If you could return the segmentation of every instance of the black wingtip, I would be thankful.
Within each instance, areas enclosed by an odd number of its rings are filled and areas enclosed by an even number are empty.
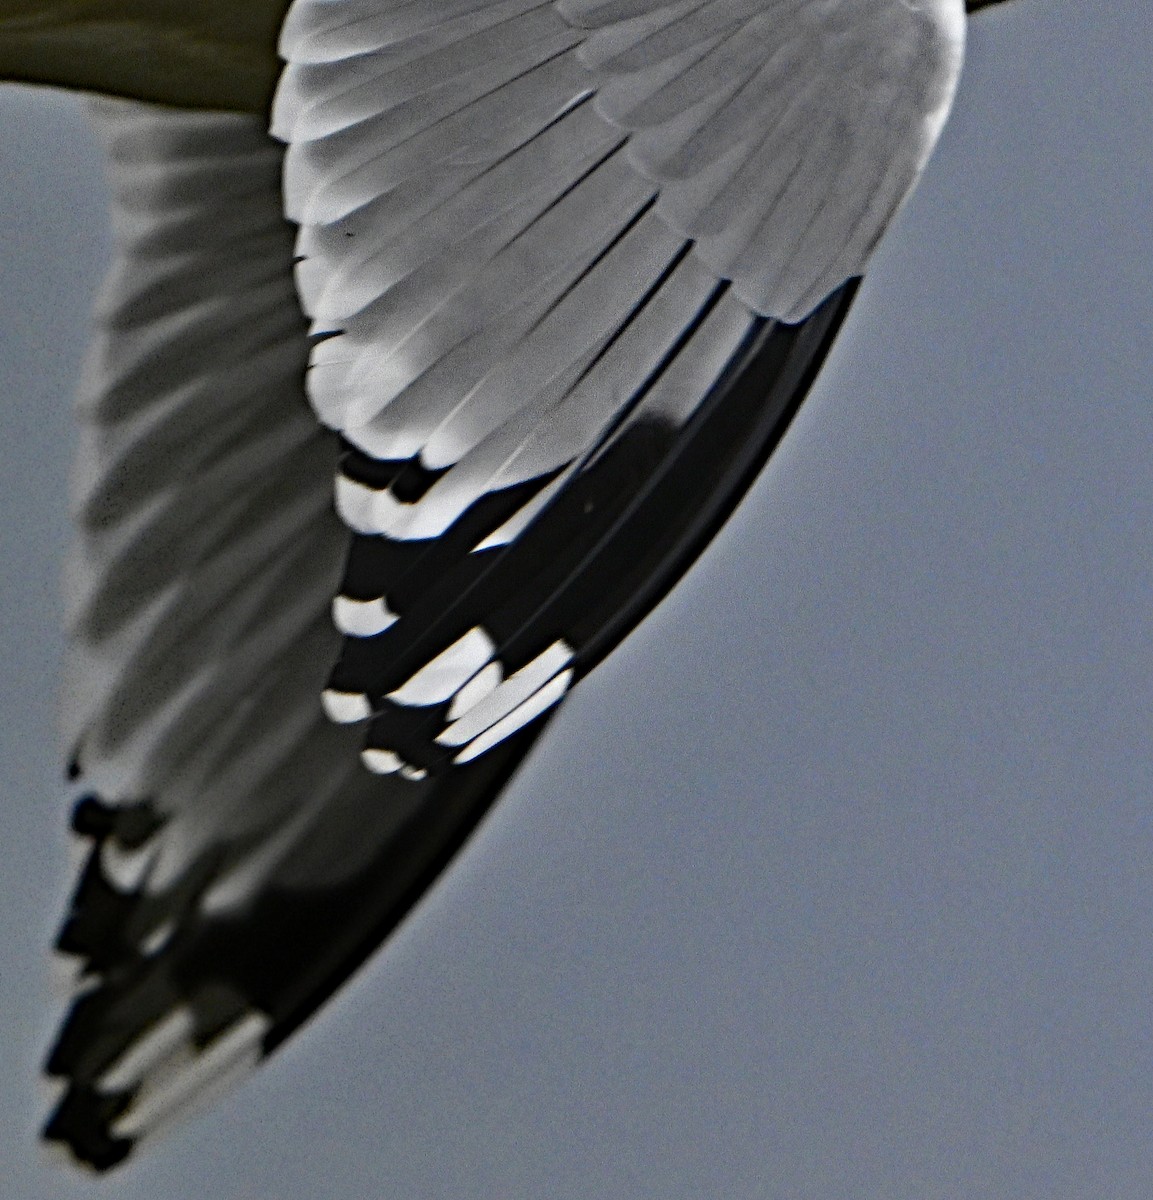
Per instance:
[[[69,1152],[76,1165],[85,1166],[99,1173],[107,1172],[123,1162],[131,1153],[134,1143],[132,1139],[117,1136],[112,1131],[112,1124],[128,1104],[128,1095],[116,1093],[105,1094],[91,1087],[72,1085],[43,1128],[42,1137],[45,1142],[62,1146]]]
[[[149,799],[127,804],[108,804],[96,793],[89,793],[79,797],[75,803],[71,817],[71,830],[78,835],[98,841],[113,837],[126,849],[138,848],[161,828],[165,820]]]
[[[149,1138],[117,1134],[117,1123],[133,1102],[135,1090],[108,1091],[95,1085],[138,1036],[179,1006],[193,1016],[192,1043],[200,1051],[247,1012],[267,1014],[269,1022],[258,1051],[263,1058],[305,1021],[392,931],[467,839],[552,715],[546,713],[489,755],[439,783],[429,779],[427,802],[381,842],[379,852],[346,878],[308,888],[269,886],[242,912],[206,915],[187,910],[184,930],[157,956],[139,956],[133,940],[120,936],[124,915],[109,908],[99,884],[98,865],[90,864],[69,915],[62,941],[97,951],[109,936],[117,955],[94,978],[94,986],[75,999],[44,1065],[47,1075],[63,1080],[67,1089],[42,1131],[43,1140],[67,1154],[73,1164],[102,1174],[115,1168]],[[92,836],[105,828],[105,807],[97,801],[79,805],[78,824]],[[359,788],[348,800],[370,813],[379,806],[379,790]]]

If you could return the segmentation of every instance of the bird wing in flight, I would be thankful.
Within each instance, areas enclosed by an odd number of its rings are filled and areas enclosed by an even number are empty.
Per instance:
[[[99,309],[77,479],[79,536],[69,573],[73,657],[65,709],[78,775],[94,794],[77,806],[74,826],[91,845],[59,946],[80,960],[79,992],[48,1065],[67,1090],[45,1133],[100,1169],[112,1165],[189,1102],[257,1062],[312,1012],[400,920],[480,819],[566,692],[642,619],[706,545],[778,442],[827,352],[873,244],[918,173],[944,118],[960,64],[961,1],[794,0],[529,4],[521,0],[427,0],[388,7],[351,0],[298,0],[287,19],[274,132],[288,143],[283,206],[299,226],[297,283],[313,337],[307,411],[301,381],[309,342],[290,276],[291,234],[281,215],[280,152],[252,118],[105,102],[97,109],[110,155],[119,257]]]
[[[91,794],[78,804],[73,824],[90,847],[58,945],[78,966],[77,998],[48,1065],[68,1086],[46,1133],[97,1167],[109,1167],[204,1088],[250,1065],[295,1026],[376,946],[458,847],[532,741],[531,731],[452,780],[415,783],[372,776],[358,762],[359,738],[324,717],[318,697],[339,642],[328,613],[348,539],[330,500],[338,440],[318,427],[302,392],[307,344],[291,278],[291,231],[280,214],[280,149],[253,118],[102,102],[96,112],[111,163],[118,259],[104,291],[81,406],[83,428],[76,478],[77,542],[68,569],[71,639],[64,713],[77,771]]]
[[[336,615],[348,635],[325,697],[334,718],[368,722],[366,762],[375,769],[423,772],[472,757],[494,741],[493,722],[557,699],[640,616],[669,583],[666,543],[685,538],[678,502],[703,520],[747,481],[745,468],[724,460],[750,449],[755,435],[746,427],[710,434],[749,356],[771,355],[778,388],[792,393],[822,322],[804,319],[863,266],[882,229],[916,177],[943,121],[959,70],[965,16],[960,0],[914,8],[903,0],[676,0],[495,0],[425,0],[382,9],[371,0],[297,0],[280,41],[287,64],[273,112],[273,132],[286,141],[285,210],[300,225],[298,283],[315,339],[307,387],[317,414],[349,444],[337,486],[337,507],[355,535]],[[775,405],[759,384],[760,418]],[[706,436],[730,448],[702,450]]]

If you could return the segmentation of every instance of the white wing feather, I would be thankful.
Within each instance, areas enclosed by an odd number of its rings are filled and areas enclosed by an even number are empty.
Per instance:
[[[316,331],[343,330],[343,336],[317,347],[309,390],[319,413],[378,457],[407,455],[423,444],[413,408],[432,418],[420,379],[452,355],[452,373],[464,380],[457,404],[525,328],[570,282],[567,268],[604,248],[629,212],[652,198],[669,235],[694,240],[694,253],[755,312],[795,322],[846,279],[860,273],[886,224],[916,181],[946,117],[960,70],[965,24],[962,0],[562,0],[554,6],[525,0],[440,0],[381,8],[351,0],[296,0],[285,25],[281,50],[289,63],[277,96],[273,132],[290,143],[285,186],[289,215],[302,224],[300,287]],[[445,432],[425,461],[443,466],[470,444]],[[609,170],[588,170],[598,157],[624,145]],[[535,344],[526,350],[537,364],[548,354]],[[499,321],[504,338],[483,336]]]
[[[965,32],[964,6],[956,0],[731,0],[668,4],[655,0],[558,0],[561,13],[591,34],[577,55],[598,81],[597,109],[609,122],[631,132],[629,156],[638,170],[662,189],[658,212],[675,228],[696,240],[696,251],[755,311],[792,321],[801,318],[847,277],[861,272],[880,235],[921,172],[946,118],[960,72]]]

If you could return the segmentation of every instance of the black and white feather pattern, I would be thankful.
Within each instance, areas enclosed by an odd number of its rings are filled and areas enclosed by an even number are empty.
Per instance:
[[[613,545],[637,546],[633,511],[666,474],[708,512],[713,498],[736,490],[728,475],[683,479],[668,447],[694,444],[714,387],[722,393],[766,318],[803,316],[859,269],[921,167],[947,110],[960,64],[962,5],[769,3],[627,0],[604,3],[457,0],[386,8],[354,0],[298,0],[286,21],[281,50],[288,63],[274,109],[273,131],[287,142],[286,211],[299,224],[297,280],[314,337],[308,392],[318,413],[350,446],[337,487],[337,508],[357,537],[335,618],[348,637],[325,700],[336,721],[369,721],[365,764],[416,776],[473,757],[555,701],[596,660],[597,624],[635,606],[619,592],[600,618],[589,620],[590,598],[612,595],[620,572]]]
[[[65,724],[84,796],[73,819],[88,856],[58,944],[76,963],[77,997],[48,1064],[66,1089],[45,1133],[100,1169],[277,1046],[382,941],[466,839],[567,692],[649,612],[715,533],[784,433],[833,340],[874,242],[917,176],[945,115],[960,64],[961,0],[788,0],[437,1],[296,0],[284,29],[285,70],[272,122],[286,154],[252,117],[103,102],[96,111],[110,160],[119,256],[101,303],[83,398]]]

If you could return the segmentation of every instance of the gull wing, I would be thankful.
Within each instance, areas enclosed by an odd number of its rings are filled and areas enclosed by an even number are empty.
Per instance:
[[[828,350],[873,243],[917,175],[945,113],[960,60],[960,3],[744,3],[559,5],[445,0],[395,5],[302,0],[289,13],[275,132],[289,143],[283,206],[299,226],[297,282],[309,326],[290,289],[291,233],[281,217],[280,152],[249,117],[104,104],[98,109],[111,160],[120,256],[99,311],[77,475],[78,543],[68,571],[73,652],[65,712],[76,774],[92,792],[77,805],[73,826],[89,847],[59,947],[79,961],[79,992],[47,1066],[66,1086],[45,1135],[100,1169],[275,1048],[379,944],[464,841],[569,689],[649,611],[703,548],[778,443]]]
[[[349,537],[331,505],[338,439],[317,425],[302,392],[307,343],[291,276],[292,232],[281,215],[281,148],[269,140],[258,118],[103,101],[94,108],[110,161],[117,257],[103,293],[80,408],[82,427],[75,482],[76,540],[66,572],[71,624],[63,716],[75,775],[87,790],[72,818],[86,855],[58,944],[75,972],[76,997],[46,1067],[65,1087],[44,1133],[83,1161],[104,1170],[195,1101],[249,1068],[300,1023],[381,941],[458,848],[535,738],[540,722],[452,780],[374,777],[358,763],[359,738],[324,717],[319,695],[340,642],[329,615]]]
[[[280,47],[287,64],[273,109],[273,133],[286,141],[285,210],[299,226],[297,279],[314,341],[307,390],[320,419],[341,434],[346,448],[337,485],[337,508],[354,535],[335,612],[346,639],[324,697],[333,719],[366,726],[364,760],[371,770],[419,777],[471,761],[560,698],[653,606],[727,514],[783,431],[823,354],[876,239],[914,182],[943,122],[959,72],[965,18],[962,0],[672,0],[421,0],[382,7],[370,0],[297,0],[287,16]]]

